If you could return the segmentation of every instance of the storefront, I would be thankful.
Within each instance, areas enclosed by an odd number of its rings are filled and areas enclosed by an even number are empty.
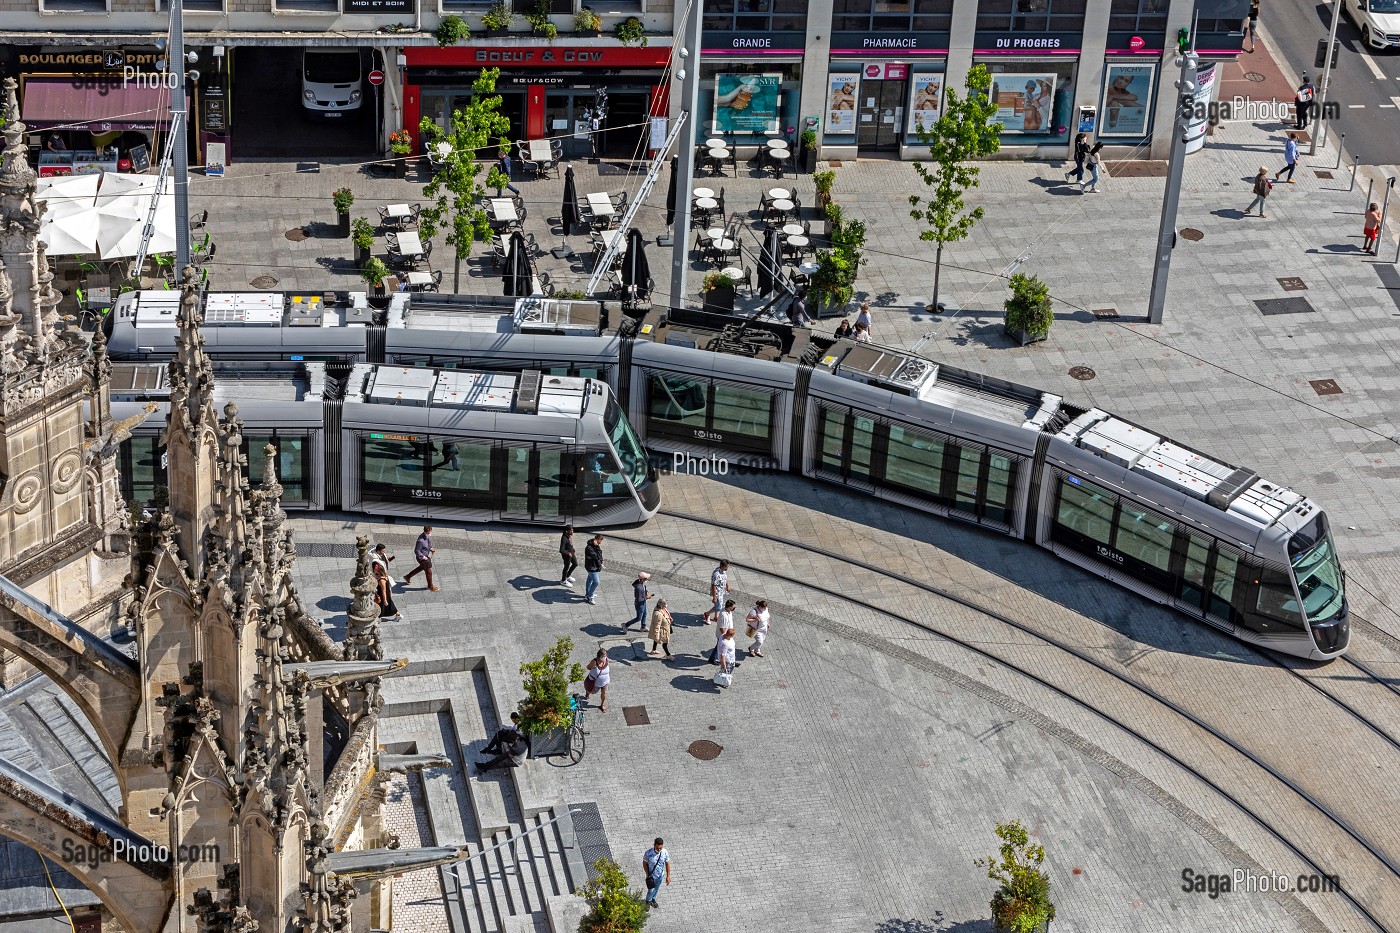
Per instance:
[[[941,105],[948,38],[946,31],[881,35],[859,32],[838,32],[833,35],[831,56],[825,90],[823,146],[835,157],[853,157],[856,153],[891,152],[919,143],[918,126],[931,126],[937,119]]]
[[[162,131],[168,128],[172,79],[156,68],[162,57],[154,48],[68,49],[51,47],[0,46],[0,72],[18,77],[21,119],[37,135],[30,137],[38,150],[35,160],[41,177],[120,171],[145,171],[160,150]]]
[[[700,78],[700,117],[693,132],[697,142],[712,136],[725,137],[739,146],[757,146],[774,137],[793,137],[798,131],[805,32],[786,30],[761,34],[728,32],[705,33]]]
[[[992,78],[991,95],[998,108],[996,118],[1002,125],[1002,148],[1033,147],[1068,147],[1076,129],[1073,115],[1079,64],[1081,32],[1043,33],[978,31],[972,61],[986,67]]]
[[[562,138],[567,158],[585,156],[589,150],[587,113],[595,112],[600,104],[605,104],[598,149],[600,155],[617,158],[645,158],[649,153],[651,116],[667,116],[668,100],[663,71],[670,53],[669,47],[568,47],[558,44],[545,47],[406,47],[407,64],[404,91],[404,124],[416,137],[421,118],[427,117],[447,129],[450,114],[470,98],[472,84],[483,68],[500,68],[496,91],[502,96],[501,112],[510,120],[510,139]]]

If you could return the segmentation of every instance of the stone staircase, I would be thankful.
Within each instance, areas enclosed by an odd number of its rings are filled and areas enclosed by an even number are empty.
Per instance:
[[[424,772],[411,778],[419,782],[433,839],[424,842],[439,845],[466,843],[474,857],[439,869],[450,933],[575,933],[584,905],[572,892],[590,878],[584,847],[578,840],[570,810],[544,770],[551,766],[535,760],[523,767],[478,774],[473,764],[501,720],[499,710],[508,709],[482,657],[411,663],[386,692],[396,700],[383,708],[379,741],[390,751],[443,752],[453,761],[453,767]],[[591,816],[597,807],[584,805]]]

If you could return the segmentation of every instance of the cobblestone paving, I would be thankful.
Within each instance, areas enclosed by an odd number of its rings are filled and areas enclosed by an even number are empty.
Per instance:
[[[393,921],[395,929],[423,933],[451,933],[442,903],[442,892],[437,870],[404,873],[393,881]],[[399,836],[401,847],[406,849],[431,845],[432,839],[425,806],[415,780],[405,775],[396,775],[388,786],[385,816],[388,829]]]

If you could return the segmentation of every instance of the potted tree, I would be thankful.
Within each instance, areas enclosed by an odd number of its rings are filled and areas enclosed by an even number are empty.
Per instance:
[[[514,19],[514,15],[506,0],[495,0],[482,18],[482,23],[485,36],[490,37],[498,37],[507,34]]]
[[[975,860],[976,866],[987,868],[987,876],[1001,885],[990,902],[995,929],[1009,933],[1042,933],[1055,916],[1055,908],[1049,897],[1050,880],[1041,867],[1045,857],[1044,846],[1030,844],[1028,833],[1020,821],[1016,820],[1009,823],[998,823],[995,832],[1002,841],[997,855]]]
[[[802,131],[800,138],[803,152],[804,168],[809,174],[814,173],[816,169],[817,153],[816,145],[817,141],[817,134],[814,129],[808,128]]]
[[[526,16],[531,25],[533,34],[543,37],[552,42],[557,36],[557,28],[550,18],[550,0],[539,0],[534,13]]]
[[[829,239],[834,233],[842,225],[844,216],[843,211],[839,203],[829,200],[823,210],[825,218],[824,233]]]
[[[813,173],[813,179],[816,191],[815,207],[824,214],[827,206],[832,203],[831,193],[836,174],[833,169]]]
[[[518,704],[522,728],[529,738],[531,757],[540,757],[567,753],[569,747],[568,728],[572,720],[570,701],[571,685],[584,679],[585,669],[570,658],[573,647],[571,638],[561,637],[539,660],[524,662],[520,667],[526,698]]]
[[[581,7],[575,15],[574,23],[576,32],[581,35],[596,36],[601,35],[602,19],[588,7]]]
[[[647,45],[644,26],[636,16],[630,16],[618,23],[615,28],[615,33],[619,42],[624,45],[635,45],[642,47]]]
[[[1003,330],[1022,346],[1046,339],[1054,318],[1048,286],[1035,277],[1016,272],[1010,279],[1011,296],[1004,302],[1005,317]]]
[[[470,30],[466,22],[456,15],[448,15],[441,20],[435,32],[435,36],[439,46],[444,47],[455,45],[465,39],[470,38]]]
[[[816,260],[817,268],[810,278],[808,298],[815,316],[819,318],[827,315],[823,313],[842,313],[852,299],[854,292],[855,271],[847,253],[839,249],[817,251]]]
[[[361,276],[371,287],[371,293],[375,296],[381,298],[386,297],[382,281],[391,273],[386,264],[380,258],[372,256],[360,265]]]
[[[736,282],[732,277],[721,272],[709,272],[703,280],[703,310],[714,313],[727,314],[733,314]]]
[[[355,219],[352,225],[352,238],[355,249],[355,265],[362,268],[371,257],[371,251],[374,243],[375,227],[366,219],[362,217]]]
[[[337,234],[339,238],[350,238],[350,210],[354,200],[354,196],[350,188],[342,187],[333,191],[333,202],[337,215]]]
[[[389,141],[390,149],[395,161],[395,169],[399,178],[406,178],[408,163],[408,158],[412,150],[412,136],[406,129],[399,129],[390,134]]]
[[[577,894],[588,902],[589,910],[579,924],[577,933],[640,933],[648,918],[648,910],[643,893],[630,887],[626,874],[615,861],[605,858],[594,862],[594,879],[579,889]]]

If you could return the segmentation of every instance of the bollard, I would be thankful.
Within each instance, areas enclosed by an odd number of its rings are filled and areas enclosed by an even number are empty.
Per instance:
[[[1377,256],[1379,253],[1379,241],[1380,237],[1384,236],[1385,224],[1387,213],[1390,193],[1393,189],[1397,178],[1393,176],[1387,180],[1387,190],[1383,201],[1381,217],[1379,224],[1377,246]]]
[[[1337,161],[1333,168],[1334,170],[1338,170],[1342,162],[1342,154],[1344,147],[1345,133],[1339,133],[1337,153]]]
[[[1369,206],[1371,202],[1371,197],[1373,190],[1374,180],[1373,178],[1368,180],[1368,190],[1366,198],[1365,197],[1366,210],[1369,210]]]
[[[1354,160],[1353,165],[1353,169],[1351,177],[1351,182],[1348,189],[1349,192],[1354,190],[1356,174],[1359,166],[1359,155]]]

